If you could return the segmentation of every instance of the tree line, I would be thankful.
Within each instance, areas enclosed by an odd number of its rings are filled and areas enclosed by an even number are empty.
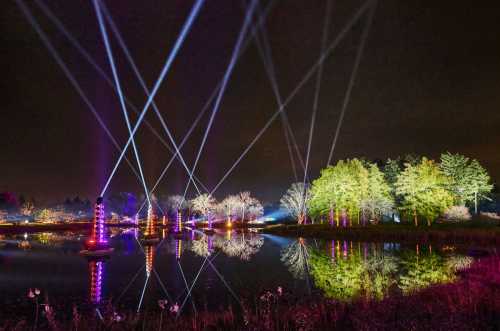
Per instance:
[[[456,214],[471,207],[477,214],[479,202],[487,198],[493,188],[488,171],[476,160],[463,155],[446,152],[442,154],[438,161],[422,157],[410,156],[394,159],[388,159],[383,165],[356,158],[338,161],[336,165],[329,166],[321,170],[320,176],[310,184],[294,183],[281,199],[281,205],[300,223],[304,223],[308,217],[314,220],[322,220],[326,218],[337,226],[341,225],[366,223],[368,221],[377,222],[385,216],[393,218],[400,217],[411,220],[417,227],[421,218],[429,225],[444,213]]]

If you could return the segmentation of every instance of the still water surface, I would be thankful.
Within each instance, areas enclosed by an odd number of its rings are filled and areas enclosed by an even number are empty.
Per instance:
[[[84,257],[79,254],[87,237],[85,232],[70,232],[6,235],[0,237],[0,305],[13,307],[26,301],[26,294],[29,288],[38,288],[52,301],[71,309],[72,304],[85,305],[103,305],[109,301],[115,306],[136,310],[150,309],[158,305],[158,300],[167,299],[169,303],[177,302],[186,312],[199,307],[214,309],[230,304],[238,305],[241,299],[251,300],[265,291],[275,291],[280,287],[299,296],[316,293],[340,300],[351,300],[358,297],[381,298],[395,291],[410,292],[437,283],[454,281],[457,272],[467,267],[474,260],[452,245],[409,245],[394,243],[368,243],[339,240],[320,240],[282,237],[252,233],[220,232],[210,237],[200,232],[187,232],[184,240],[178,240],[163,232],[160,243],[147,246],[141,243],[139,230],[111,228],[111,241],[114,251],[109,258],[97,260]]]

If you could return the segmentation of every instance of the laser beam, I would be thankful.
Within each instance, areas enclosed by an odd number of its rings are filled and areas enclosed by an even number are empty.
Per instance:
[[[224,180],[225,180],[251,148],[268,128],[280,113],[284,111],[285,108],[303,86],[312,76],[318,67],[337,46],[344,37],[352,28],[356,22],[360,19],[367,9],[371,8],[370,5],[374,0],[367,0],[355,13],[351,18],[344,26],[337,36],[329,45],[324,52],[296,86],[292,91],[283,104],[271,117],[265,124],[263,128],[258,132],[256,136],[246,148],[231,167],[227,171],[219,182],[215,185],[210,194],[213,194],[220,186]]]
[[[150,94],[149,91],[145,83],[143,78],[138,69],[133,58],[130,53],[128,48],[123,39],[120,32],[115,23],[111,15],[107,9],[107,7],[103,6],[103,10],[108,21],[114,34],[132,69],[143,89],[148,98]],[[152,103],[152,107],[166,133],[175,149],[175,153],[174,156],[178,156],[181,163],[189,175],[189,171],[190,172],[175,141],[158,108],[154,100]],[[199,195],[201,193],[194,179],[193,184]]]
[[[220,108],[220,106],[227,84],[232,73],[234,67],[236,63],[237,57],[246,33],[248,27],[251,21],[251,18],[256,4],[256,0],[252,0],[248,10],[245,16],[244,22],[239,34],[236,44],[234,47],[231,58],[223,78],[221,87],[218,94],[206,129],[203,138],[190,174],[190,178],[189,178],[183,197],[183,201],[187,193],[192,176],[196,168],[202,152],[215,117]]]
[[[193,23],[204,3],[204,0],[197,0],[192,9],[175,43],[157,80],[145,105],[142,110],[129,138],[108,179],[108,180],[103,189],[101,195],[102,196],[107,189],[111,180],[115,173],[124,156],[125,152],[130,144],[133,137],[153,100],[154,97],[158,91],[176,56],[186,37]],[[190,176],[192,176],[191,172]]]
[[[47,36],[43,31],[27,7],[22,0],[15,0],[18,6],[26,17],[29,22],[37,33],[44,44],[47,48],[54,59],[77,92],[96,119],[111,141],[116,149],[122,154],[123,151],[105,124],[95,108],[86,95],[77,81],[52,44]],[[140,176],[135,169],[130,161],[125,157],[127,163],[139,181],[141,181]]]
[[[103,19],[98,0],[94,0],[93,2],[101,33],[110,65],[117,90],[121,107],[130,136],[131,134],[131,127],[124,99],[119,77],[117,72],[111,47],[109,41],[105,25]],[[142,168],[138,151],[134,140],[132,137],[132,144],[134,153],[138,167],[146,197],[149,203],[151,203],[149,196],[149,191],[147,187]]]
[[[331,164],[332,159],[334,150],[336,146],[338,138],[345,114],[347,107],[349,103],[351,94],[354,84],[356,75],[359,67],[363,52],[366,41],[371,25],[375,11],[377,2],[373,0],[373,4],[363,31],[360,44],[357,52],[355,62],[350,78],[348,86],[343,102],[340,117],[336,129],[334,137],[327,162],[327,166]]]

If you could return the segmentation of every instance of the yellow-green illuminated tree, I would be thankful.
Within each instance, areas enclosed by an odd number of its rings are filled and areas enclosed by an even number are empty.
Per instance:
[[[389,212],[393,207],[394,203],[389,186],[384,177],[384,175],[375,164],[370,164],[368,167],[368,184],[366,194],[362,199],[361,206],[363,213],[367,213],[372,219],[378,219],[385,213]]]
[[[449,182],[449,178],[445,175],[434,161],[422,157],[422,161],[417,165],[406,164],[406,168],[398,176],[395,184],[396,192],[400,197],[402,202],[401,208],[413,214],[415,226],[418,226],[418,214],[426,219],[429,226],[433,220],[453,204],[453,196],[447,189]]]
[[[322,170],[320,178],[313,181],[311,190],[310,211],[312,215],[325,215],[329,213],[332,215],[335,210],[335,216],[338,226],[339,222],[338,215],[342,212],[348,214],[352,221],[355,217],[359,222],[359,214],[361,207],[361,202],[368,194],[368,188],[369,178],[368,171],[360,160],[356,159],[350,160],[341,160],[334,166],[330,166]]]
[[[490,182],[490,177],[485,169],[480,164],[477,160],[470,160],[469,158],[459,154],[452,154],[448,152],[441,155],[441,164],[440,166],[444,174],[450,178],[449,189],[453,194],[457,205],[474,204],[476,214],[477,211],[478,202],[486,197],[493,187]]]

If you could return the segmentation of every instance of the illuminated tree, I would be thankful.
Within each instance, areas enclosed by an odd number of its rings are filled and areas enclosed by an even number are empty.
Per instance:
[[[167,198],[167,202],[169,210],[171,213],[175,213],[179,210],[183,210],[188,208],[190,203],[190,201],[186,200],[183,196],[179,195],[172,195]]]
[[[308,184],[304,185],[301,181],[297,183],[293,183],[291,186],[283,196],[280,201],[281,207],[288,211],[289,215],[298,220],[298,224],[302,224],[305,220],[307,216],[308,212],[308,208],[311,196],[309,186]]]
[[[485,169],[481,166],[477,160],[470,160],[469,158],[459,154],[452,154],[448,152],[441,155],[441,162],[440,166],[444,174],[448,176],[450,180],[448,188],[453,194],[455,199],[455,203],[459,205],[470,204],[474,203],[476,213],[478,212],[477,207],[479,201],[485,198],[487,194],[491,191],[493,187],[490,183],[490,177]]]
[[[20,211],[22,215],[28,216],[32,215],[32,214],[34,210],[34,204],[30,201],[25,201],[22,206]]]
[[[247,211],[248,218],[251,220],[254,220],[259,218],[263,216],[264,212],[264,208],[263,207],[259,201],[256,201],[255,203],[250,206],[249,207]]]
[[[241,219],[243,223],[245,220],[245,215],[251,206],[261,205],[260,204],[260,203],[256,198],[252,197],[251,196],[250,192],[246,191],[237,194],[237,195],[239,202],[239,210],[241,215]]]
[[[406,168],[398,177],[396,184],[396,193],[401,197],[402,203],[402,209],[412,213],[414,218],[415,225],[418,226],[418,214],[426,219],[429,226],[433,220],[453,204],[453,197],[447,189],[450,180],[443,173],[434,161],[423,158],[421,162],[417,165],[406,164]]]
[[[351,219],[357,218],[359,222],[359,214],[363,198],[367,196],[369,179],[368,171],[360,160],[356,159],[350,160],[341,160],[334,166],[330,166],[322,170],[320,178],[313,181],[311,190],[310,211],[312,215],[324,215],[329,213],[332,219],[334,210],[337,223],[339,225],[339,217],[340,212],[349,215]]]
[[[237,210],[239,209],[240,203],[239,197],[235,195],[229,195],[223,200],[221,202],[218,207],[222,213],[227,219],[229,223],[230,223]]]
[[[366,195],[362,198],[361,207],[364,213],[368,213],[372,219],[379,219],[384,214],[393,209],[394,202],[390,192],[390,187],[384,178],[383,174],[375,164],[370,164],[368,168],[368,186],[366,191]]]
[[[208,194],[203,194],[197,196],[197,197],[192,200],[191,201],[193,210],[200,213],[204,217],[208,218],[211,211],[215,210],[216,206],[216,201],[213,197]]]

